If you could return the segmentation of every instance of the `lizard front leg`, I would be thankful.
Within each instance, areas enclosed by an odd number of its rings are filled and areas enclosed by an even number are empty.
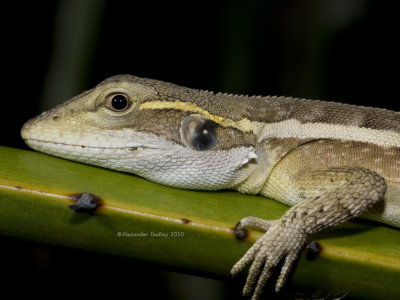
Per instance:
[[[292,265],[309,236],[325,228],[345,222],[361,214],[381,199],[386,191],[386,183],[383,177],[374,172],[367,169],[359,168],[342,167],[299,172],[287,186],[298,192],[298,197],[305,198],[287,211],[280,219],[272,221],[263,221],[257,218],[249,217],[245,218],[238,224],[237,228],[242,228],[250,226],[267,230],[233,267],[231,272],[233,276],[240,272],[249,262],[253,260],[243,292],[244,295],[249,295],[255,286],[252,299],[257,299],[276,265],[283,260],[283,265],[274,290],[278,292],[282,287],[284,283]]]

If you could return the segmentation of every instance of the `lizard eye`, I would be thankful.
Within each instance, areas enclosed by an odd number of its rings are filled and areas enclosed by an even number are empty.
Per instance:
[[[106,100],[106,106],[110,109],[118,112],[123,111],[130,107],[131,103],[131,102],[128,96],[124,94],[113,94],[109,96],[108,96]]]
[[[184,119],[181,124],[181,136],[185,144],[192,148],[196,150],[202,151],[209,150],[215,146],[217,141],[215,130],[215,123],[209,120],[206,120],[191,116]]]

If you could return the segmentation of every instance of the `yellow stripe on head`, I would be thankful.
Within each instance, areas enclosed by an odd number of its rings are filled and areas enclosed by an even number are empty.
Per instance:
[[[142,104],[139,106],[139,110],[148,109],[174,109],[188,112],[197,113],[210,120],[224,127],[231,127],[247,132],[253,130],[252,122],[246,118],[236,122],[231,119],[218,116],[212,114],[208,111],[200,107],[195,104],[189,102],[177,101],[151,101]]]

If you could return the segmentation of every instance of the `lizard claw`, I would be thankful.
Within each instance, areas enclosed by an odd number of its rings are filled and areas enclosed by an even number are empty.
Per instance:
[[[237,224],[235,228],[236,229],[240,229],[252,227],[252,228],[259,229],[265,231],[267,231],[268,230],[270,226],[274,221],[266,220],[259,218],[251,216],[249,216],[240,220]]]
[[[231,271],[232,276],[234,276],[244,269],[249,262],[253,260],[243,291],[243,296],[249,296],[254,289],[252,300],[258,299],[258,298],[268,280],[271,276],[275,267],[283,260],[283,264],[275,288],[276,292],[280,291],[290,271],[290,269],[306,240],[306,235],[298,229],[287,226],[288,224],[279,220],[275,221],[264,221],[266,225],[262,228],[267,228],[267,230],[246,253],[233,267]],[[261,220],[257,218],[257,223]]]
[[[265,220],[251,216],[242,219],[237,223],[234,230],[235,236],[237,239],[241,240],[247,237],[248,233],[246,229],[250,227],[253,228],[265,231],[267,231],[272,221]]]

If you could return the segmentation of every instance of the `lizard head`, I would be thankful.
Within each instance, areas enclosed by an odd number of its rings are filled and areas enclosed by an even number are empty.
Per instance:
[[[94,88],[83,93],[25,123],[21,131],[22,137],[31,148],[60,157],[136,174],[157,182],[182,188],[209,189],[231,188],[240,183],[241,170],[254,163],[257,156],[255,152],[256,139],[253,133],[242,130],[232,110],[233,106],[217,99],[215,94],[186,88],[168,83],[126,75],[119,75],[107,79]]]

